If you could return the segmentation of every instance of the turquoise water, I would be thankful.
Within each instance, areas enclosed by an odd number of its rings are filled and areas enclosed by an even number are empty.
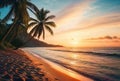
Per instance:
[[[63,47],[59,48],[24,48],[24,50],[26,50],[30,52],[40,56],[54,63],[58,64],[63,67],[71,70],[83,75],[92,79],[95,81],[120,81],[120,48],[66,48]]]

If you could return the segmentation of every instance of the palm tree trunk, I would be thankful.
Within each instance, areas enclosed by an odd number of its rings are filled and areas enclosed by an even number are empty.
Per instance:
[[[10,44],[14,39],[14,37],[15,39],[17,35],[18,34],[14,33],[13,34],[9,40],[8,41]]]
[[[19,28],[13,28],[13,31],[11,31],[13,34],[8,41],[10,43],[17,37],[19,30]],[[17,27],[18,27],[18,23],[17,25],[14,26]]]
[[[15,21],[12,25],[8,30],[4,36],[3,37],[1,41],[1,42],[5,41],[5,40],[10,33],[14,27],[14,23],[15,25],[17,21],[16,19]]]

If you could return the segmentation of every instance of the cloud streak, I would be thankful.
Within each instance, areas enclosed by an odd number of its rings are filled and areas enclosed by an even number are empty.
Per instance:
[[[116,12],[105,14],[100,15],[96,15],[92,17],[84,18],[86,11],[89,15],[89,11],[93,8],[95,7],[91,6],[93,2],[96,2],[93,0],[86,0],[75,4],[72,4],[70,5],[60,12],[60,16],[58,13],[58,15],[55,21],[56,21],[58,28],[56,30],[57,33],[65,31],[68,32],[66,31],[80,30],[92,28],[108,27],[120,27],[120,12]],[[95,11],[94,13],[96,13]]]
[[[99,40],[97,41],[104,40],[110,40],[114,42],[120,42],[120,37],[116,36],[103,36],[105,37],[100,37],[92,38],[84,39],[90,41],[94,41]]]
[[[93,1],[94,0],[86,0],[79,2],[80,3],[72,4],[68,6],[63,10],[60,12],[59,11],[58,17],[57,15],[55,22],[56,20],[57,25],[59,28],[58,27],[59,32],[61,30],[66,30],[71,29],[77,24],[78,24],[81,19],[83,15],[86,11],[88,8],[89,10],[89,7]]]
[[[99,27],[103,27],[108,26],[106,27],[110,26],[108,27],[113,26],[120,26],[120,13],[113,13],[111,14],[107,14],[103,16],[95,17],[85,21],[85,22],[78,24],[81,26],[86,29],[87,28]]]

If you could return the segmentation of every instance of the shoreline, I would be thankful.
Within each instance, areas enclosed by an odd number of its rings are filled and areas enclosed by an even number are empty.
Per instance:
[[[52,81],[95,81],[91,79],[82,75],[78,75],[80,76],[74,74],[74,72],[71,72],[70,70],[70,72],[64,69],[63,69],[57,65],[55,65],[48,61],[40,57],[41,56],[34,55],[27,51],[22,50],[27,57],[31,60],[36,67],[41,68],[43,72],[45,75],[45,76],[48,80],[49,81],[49,80]]]

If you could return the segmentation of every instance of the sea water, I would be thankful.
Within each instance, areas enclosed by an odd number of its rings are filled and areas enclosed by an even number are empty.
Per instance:
[[[102,48],[73,48],[57,47],[46,47],[48,48],[40,47],[34,48],[24,48],[24,50],[26,50],[43,58],[51,62],[58,64],[63,67],[71,70],[90,78],[94,80],[95,81],[120,81],[120,48],[116,47],[112,48]]]

